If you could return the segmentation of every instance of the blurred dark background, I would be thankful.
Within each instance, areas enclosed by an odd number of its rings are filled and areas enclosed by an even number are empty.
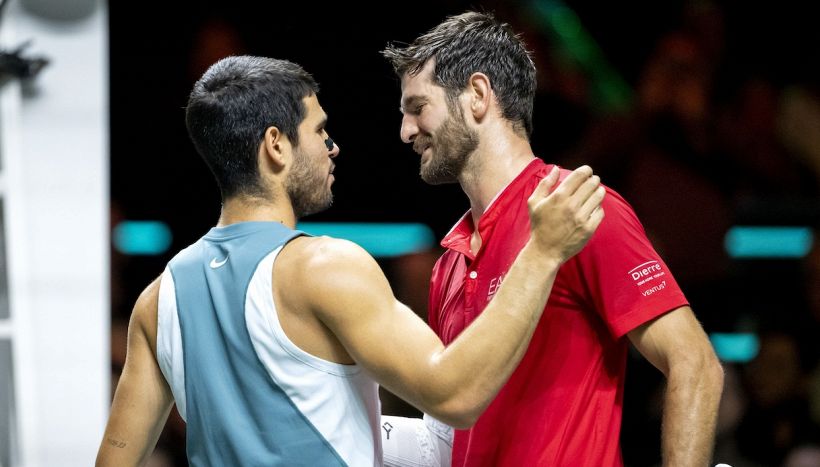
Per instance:
[[[379,51],[390,41],[408,42],[448,16],[475,7],[494,12],[521,34],[535,55],[539,82],[532,141],[537,156],[570,168],[587,163],[634,206],[651,239],[681,284],[708,333],[753,333],[760,347],[751,361],[726,361],[727,374],[716,460],[734,465],[820,465],[820,372],[817,364],[820,323],[820,255],[818,251],[820,156],[820,26],[808,2],[771,3],[686,1],[649,2],[530,1],[501,2],[421,1],[373,8],[353,3],[209,2],[181,0],[153,9],[139,2],[110,2],[111,126],[111,227],[124,220],[157,220],[168,224],[174,236],[169,251],[156,256],[131,256],[112,251],[113,370],[116,375],[124,360],[124,331],[133,301],[176,251],[195,241],[218,220],[220,201],[216,184],[189,142],[184,125],[184,107],[192,85],[210,64],[227,55],[248,54],[288,59],[303,65],[321,84],[320,101],[330,117],[328,131],[339,145],[333,207],[308,221],[424,222],[440,239],[469,206],[458,186],[430,187],[419,180],[417,155],[399,141],[399,83]],[[630,466],[659,466],[661,374],[637,355],[629,361],[622,437],[625,462]],[[737,258],[727,253],[723,240],[732,226],[806,227],[814,232],[814,252],[790,257]],[[429,271],[439,251],[435,250],[381,262],[399,297],[424,317]],[[173,415],[153,461],[158,465],[184,465],[184,425]],[[413,415],[416,411],[384,393],[385,413]]]

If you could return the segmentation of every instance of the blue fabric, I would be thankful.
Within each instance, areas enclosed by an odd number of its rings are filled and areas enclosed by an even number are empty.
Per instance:
[[[247,287],[260,261],[271,252],[302,233],[272,222],[248,222],[213,229],[198,241],[178,254],[169,264],[174,279],[184,354],[186,400],[187,404],[187,449],[190,466],[336,466],[345,464],[338,454],[286,395],[269,377],[253,348],[245,322],[244,310]]]

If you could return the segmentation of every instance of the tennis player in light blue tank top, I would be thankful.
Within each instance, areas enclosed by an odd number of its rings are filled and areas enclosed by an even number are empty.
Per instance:
[[[290,342],[278,322],[273,296],[271,274],[273,263],[282,246],[301,233],[274,222],[246,222],[213,229],[199,241],[179,253],[170,263],[161,280],[158,313],[157,359],[170,385],[180,413],[187,423],[187,450],[191,465],[374,465],[381,454],[377,429],[380,411],[377,384],[356,365],[343,365],[323,360],[302,351]]]

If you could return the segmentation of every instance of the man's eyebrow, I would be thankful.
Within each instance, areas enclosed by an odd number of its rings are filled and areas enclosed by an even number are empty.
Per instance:
[[[428,100],[425,96],[413,95],[404,98],[400,105],[400,109],[399,110],[403,113],[409,108],[416,106],[422,103],[426,103]]]
[[[321,120],[317,123],[316,128],[317,131],[321,130],[326,127],[329,117],[326,115],[324,115]]]

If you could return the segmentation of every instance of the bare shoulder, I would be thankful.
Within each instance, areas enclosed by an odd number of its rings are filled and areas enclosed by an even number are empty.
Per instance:
[[[375,259],[360,246],[350,241],[329,237],[300,237],[290,242],[281,252],[275,268],[289,278],[289,293],[295,293],[297,297],[301,295],[306,301],[315,305],[327,305],[326,300],[341,300],[345,296],[360,293],[363,289],[382,286],[389,288],[386,278]]]
[[[369,253],[357,244],[347,240],[323,236],[318,237],[300,237],[293,240],[285,247],[280,255],[283,262],[291,266],[298,275],[306,279],[313,277],[326,277],[330,274],[337,274],[341,272],[359,271],[364,272],[371,268],[378,268],[377,263]]]

